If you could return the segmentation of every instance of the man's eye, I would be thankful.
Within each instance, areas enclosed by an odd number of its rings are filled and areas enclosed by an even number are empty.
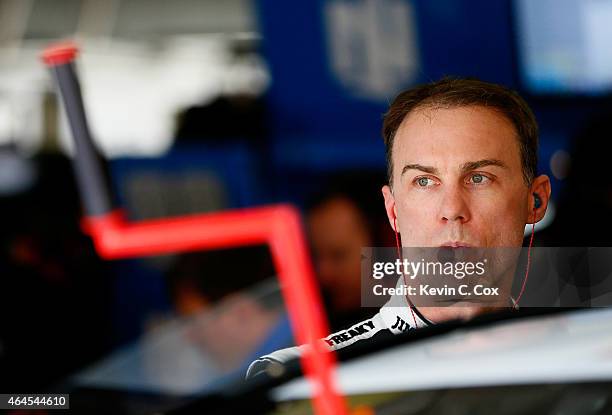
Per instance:
[[[470,180],[472,184],[479,184],[486,183],[489,179],[489,178],[481,174],[474,174],[470,176]]]
[[[416,179],[416,184],[420,187],[425,187],[430,186],[434,184],[434,182],[431,178],[425,177],[421,177]]]

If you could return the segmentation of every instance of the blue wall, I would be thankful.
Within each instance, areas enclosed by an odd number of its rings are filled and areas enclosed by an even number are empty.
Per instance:
[[[380,136],[381,118],[394,94],[377,100],[360,98],[337,82],[332,72],[327,48],[324,9],[330,3],[364,4],[367,0],[310,0],[286,2],[271,0],[259,0],[257,4],[261,31],[263,36],[263,52],[268,61],[273,80],[268,96],[273,137],[272,152],[274,165],[280,172],[279,196],[293,199],[305,176],[345,167],[384,167],[384,150]],[[418,76],[404,86],[438,79],[444,75],[470,76],[506,85],[521,91],[536,113],[541,128],[540,172],[550,174],[548,162],[555,150],[567,148],[570,137],[585,118],[597,108],[597,102],[559,98],[534,97],[521,90],[513,18],[512,0],[394,0],[413,5],[420,66]],[[560,190],[562,183],[553,178],[553,189]]]

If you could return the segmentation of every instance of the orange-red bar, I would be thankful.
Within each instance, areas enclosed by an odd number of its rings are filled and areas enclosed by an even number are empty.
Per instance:
[[[307,253],[307,249],[299,215],[296,210],[284,210],[282,214],[278,216],[272,228],[273,232],[269,241],[281,282],[289,288],[284,292],[285,299],[296,335],[299,344],[309,344],[313,352],[305,355],[302,360],[305,373],[313,379],[318,379],[313,383],[315,396],[315,414],[347,414],[345,403],[338,393],[334,380],[335,355],[331,353],[323,345],[320,339],[328,333],[327,321],[324,314],[320,297],[316,286],[311,263]]]
[[[296,209],[288,205],[276,205],[267,207],[245,209],[225,212],[146,221],[128,224],[119,210],[104,216],[86,218],[83,223],[84,228],[92,237],[97,250],[103,258],[112,259],[156,255],[197,250],[225,248],[257,244],[268,244],[277,270],[292,326],[299,344],[309,344],[312,352],[304,354],[302,362],[305,373],[313,382],[315,392],[314,399],[315,413],[322,415],[347,414],[345,401],[338,393],[333,380],[333,370],[335,366],[335,356],[324,348],[319,340],[329,332],[308,253],[299,213]]]
[[[114,259],[156,255],[206,249],[225,248],[265,243],[269,244],[278,273],[292,326],[299,344],[310,344],[311,353],[305,354],[302,359],[304,371],[314,383],[315,394],[314,399],[315,412],[320,415],[346,414],[346,407],[333,382],[334,355],[323,348],[318,340],[328,333],[327,323],[322,310],[322,303],[314,281],[314,275],[308,255],[299,213],[288,204],[267,207],[131,223],[125,221],[120,211],[84,219],[83,224],[86,231],[92,236],[97,251],[103,258]],[[45,64],[50,67],[68,65],[73,62],[78,50],[73,42],[66,42],[50,46],[42,53]]]
[[[171,253],[269,243],[270,225],[276,221],[276,217],[289,207],[279,206],[210,214],[202,214],[172,218],[168,218],[131,223],[125,221],[120,210],[107,215],[96,217],[89,217],[84,220],[84,228],[92,237],[100,255],[106,259],[116,259],[130,257],[150,256]]]

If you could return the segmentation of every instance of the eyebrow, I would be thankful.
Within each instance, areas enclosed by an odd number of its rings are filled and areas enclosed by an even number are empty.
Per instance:
[[[464,173],[484,167],[489,166],[495,166],[503,168],[508,170],[508,166],[500,160],[496,159],[481,159],[483,160],[473,161],[467,162],[461,165],[461,172]],[[432,166],[427,166],[416,163],[412,164],[407,164],[403,167],[401,175],[405,173],[410,170],[418,170],[430,174],[438,174],[439,170]]]
[[[438,169],[434,167],[430,166],[426,166],[419,164],[408,164],[403,167],[401,175],[405,173],[409,170],[417,170],[422,171],[426,173],[433,174],[438,174]]]
[[[500,160],[496,159],[483,159],[477,161],[464,163],[461,167],[461,171],[464,173],[484,167],[489,166],[495,166],[503,168],[508,170],[508,166]]]

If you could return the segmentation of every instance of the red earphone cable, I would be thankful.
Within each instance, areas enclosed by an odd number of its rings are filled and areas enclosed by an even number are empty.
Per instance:
[[[402,261],[403,261],[403,257],[399,241],[399,235],[397,229],[396,219],[394,216],[394,227],[396,243],[398,258]],[[410,304],[410,300],[408,300],[408,307],[411,313],[415,327],[416,328],[418,328],[418,323],[417,325],[415,314],[411,305]],[[407,283],[405,279],[405,275],[403,274],[402,274],[404,282],[404,285],[407,286]]]
[[[529,273],[530,267],[530,253],[532,246],[534,237],[535,229],[535,220],[536,210],[534,207],[533,211],[532,230],[529,245],[528,247],[527,262],[525,274],[520,293],[514,303],[514,307],[518,309],[519,302],[524,292],[526,285]]]

